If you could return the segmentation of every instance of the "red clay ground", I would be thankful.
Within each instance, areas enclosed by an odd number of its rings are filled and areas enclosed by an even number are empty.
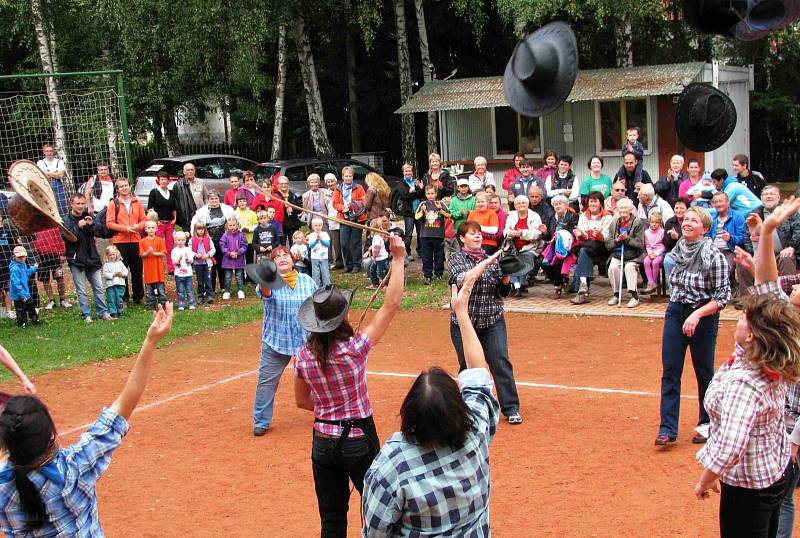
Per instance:
[[[559,536],[716,536],[718,496],[701,503],[692,493],[701,468],[694,458],[697,447],[690,442],[697,413],[696,399],[684,399],[679,443],[665,451],[652,446],[658,425],[661,322],[657,320],[509,315],[510,351],[519,387],[525,424],[513,428],[502,422],[491,449],[492,477],[491,524],[498,537]],[[237,536],[318,537],[319,525],[310,464],[311,414],[294,407],[290,370],[285,373],[278,395],[273,426],[265,437],[255,439],[251,432],[251,410],[260,342],[260,322],[220,333],[186,338],[158,351],[155,372],[129,433],[99,487],[101,521],[108,536]],[[34,380],[52,410],[66,442],[73,442],[84,428],[75,429],[95,419],[101,407],[110,403],[122,386],[132,358],[46,374]],[[383,340],[371,353],[369,371],[414,374],[433,363],[457,370],[449,339],[446,311],[401,312]],[[398,428],[398,408],[413,378],[375,374],[368,378],[380,438],[384,439]],[[530,383],[645,391],[645,396],[534,386]],[[717,363],[730,355],[733,323],[725,323],[720,332]],[[360,523],[356,492],[350,510],[350,535],[357,536]],[[684,377],[685,395],[697,395],[689,360]]]

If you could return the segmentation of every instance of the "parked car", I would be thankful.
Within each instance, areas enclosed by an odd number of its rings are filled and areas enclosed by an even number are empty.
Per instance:
[[[234,155],[201,154],[168,157],[156,159],[149,164],[139,175],[136,179],[134,193],[146,209],[150,191],[156,187],[156,177],[159,172],[164,171],[169,172],[171,184],[183,177],[183,166],[187,163],[195,164],[196,171],[196,177],[203,179],[209,189],[215,189],[223,192],[229,188],[229,176],[234,175],[241,176],[245,170],[255,170],[257,162]]]
[[[308,158],[306,159],[276,160],[258,164],[255,169],[255,174],[259,184],[263,182],[265,178],[273,178],[276,174],[285,176],[289,179],[291,191],[297,194],[301,194],[307,190],[307,179],[310,174],[314,173],[318,174],[323,182],[325,174],[332,173],[341,181],[341,169],[346,166],[352,166],[354,170],[354,180],[366,188],[364,180],[368,172],[375,172],[382,176],[387,182],[390,188],[402,178],[384,175],[365,163],[351,159],[343,158]]]

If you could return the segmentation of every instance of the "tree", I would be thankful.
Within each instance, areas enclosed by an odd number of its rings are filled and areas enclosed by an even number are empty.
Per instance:
[[[405,104],[411,96],[412,90],[408,42],[406,32],[405,0],[394,0],[394,10],[396,25],[396,35],[398,70],[400,89],[401,104]],[[404,161],[413,164],[416,170],[415,125],[413,113],[402,114],[402,155]]]
[[[278,54],[278,76],[276,85],[275,112],[271,156],[272,159],[278,159],[280,155],[282,140],[284,97],[286,82],[287,65],[286,60],[286,25],[282,23],[279,27]]]
[[[415,0],[416,17],[419,35],[419,45],[422,64],[423,76],[424,85],[431,81],[433,74],[433,67],[431,63],[423,4],[423,0]],[[427,112],[427,142],[428,154],[434,153],[438,153],[437,119],[436,112]]]
[[[351,0],[345,0],[344,5],[344,14],[345,20],[344,24],[346,28],[345,37],[348,101],[348,110],[350,123],[351,143],[351,151],[355,153],[363,151],[361,132],[361,127],[358,108],[358,96],[356,78],[356,59],[355,40],[354,36],[355,30],[354,26],[351,22],[353,12]]]

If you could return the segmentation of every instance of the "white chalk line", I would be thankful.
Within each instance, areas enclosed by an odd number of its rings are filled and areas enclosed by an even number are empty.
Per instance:
[[[576,391],[609,394],[615,394],[639,396],[656,397],[661,395],[652,392],[618,389],[566,385],[517,381],[515,385],[532,388],[542,388],[567,391]],[[259,369],[253,369],[204,385],[137,407],[133,412],[138,413],[160,406],[178,399],[190,396],[213,388],[257,373]],[[387,377],[416,378],[419,374],[397,372],[371,371],[366,372],[370,376]],[[87,423],[62,432],[58,435],[66,435],[89,428],[94,423]],[[696,400],[698,396],[686,395],[681,395],[681,399],[689,399]],[[288,371],[292,366],[287,366]]]

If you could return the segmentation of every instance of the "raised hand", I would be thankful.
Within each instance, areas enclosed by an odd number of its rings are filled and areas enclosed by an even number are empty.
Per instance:
[[[798,197],[792,196],[782,204],[774,208],[768,217],[764,221],[762,228],[765,234],[773,230],[776,229],[794,215],[795,215],[800,207],[800,198]]]
[[[164,306],[158,305],[157,309],[154,314],[154,318],[147,332],[147,337],[157,343],[170,332],[173,319],[173,302],[167,302]]]
[[[762,218],[756,213],[752,213],[746,217],[746,223],[751,236],[761,236]]]
[[[451,288],[451,307],[454,313],[459,314],[467,312],[470,297],[477,277],[468,273],[465,276],[460,289],[454,284]]]
[[[402,237],[393,235],[389,237],[390,250],[393,260],[403,260],[406,252],[405,249],[405,245]]]
[[[737,266],[740,266],[752,274],[754,273],[754,260],[752,255],[740,247],[738,245],[735,249],[735,257]]]

